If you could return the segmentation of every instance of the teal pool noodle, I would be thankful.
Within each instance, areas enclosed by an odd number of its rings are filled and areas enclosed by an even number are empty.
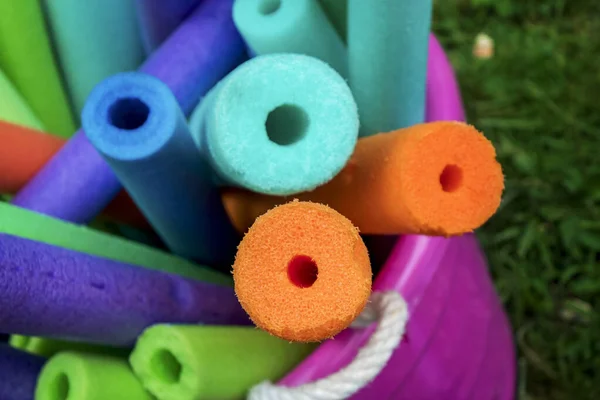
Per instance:
[[[348,0],[319,0],[320,4],[328,18],[344,42],[346,42],[347,32],[347,12]]]
[[[317,0],[236,0],[234,4],[233,13],[234,22],[252,53],[259,55],[275,53],[298,53],[318,58],[327,63],[332,67],[342,76],[346,78],[348,69],[347,63],[347,53],[344,43],[330,22]]]
[[[367,136],[410,126],[423,122],[425,117],[425,101],[428,43],[431,22],[432,0],[378,0],[374,1],[348,0],[348,37],[349,81],[359,109],[361,124],[360,136]]]
[[[315,58],[297,54],[275,54],[255,57],[238,67],[220,82],[203,100],[192,115],[191,132],[199,148],[212,165],[219,180],[225,185],[242,187],[255,192],[283,196],[311,190],[331,180],[344,166],[353,152],[357,140],[359,124],[357,107],[347,82],[327,64]]]
[[[66,83],[76,114],[80,115],[86,99],[95,85],[109,76],[119,72],[135,70],[144,59],[145,54],[143,48],[138,25],[134,0],[43,0],[52,36]]]
[[[212,181],[213,172],[194,144],[187,123],[175,97],[167,85],[153,76],[138,72],[130,72],[117,74],[101,82],[91,93],[82,114],[82,124],[88,139],[109,165],[154,228],[171,250],[178,255],[217,267],[229,269],[233,262],[237,246],[240,239],[228,219],[223,206],[218,188]]]

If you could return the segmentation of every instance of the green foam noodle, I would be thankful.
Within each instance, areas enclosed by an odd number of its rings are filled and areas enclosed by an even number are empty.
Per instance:
[[[148,328],[140,337],[130,357],[132,368],[147,390],[162,400],[225,399],[244,399],[250,388],[264,380],[277,381],[305,358],[316,346],[315,344],[291,343],[275,337],[255,328],[246,327],[176,325],[162,324]]]
[[[17,90],[12,83],[0,69],[0,120],[8,121],[12,123],[40,130],[43,130],[43,125]]]
[[[40,120],[48,132],[69,138],[75,131],[75,125],[68,101],[52,51],[45,25],[40,3],[36,0],[20,0],[18,1],[0,1],[0,67],[6,74]]]
[[[152,396],[144,390],[141,384],[134,376],[126,360],[112,357],[73,352],[64,352],[52,357],[43,368],[38,379],[35,395],[35,400],[153,400]]]
[[[184,259],[144,245],[82,226],[68,223],[5,203],[0,203],[0,232],[33,240],[77,251],[152,269],[184,276],[189,278],[217,284],[232,285],[231,277],[193,263]]]

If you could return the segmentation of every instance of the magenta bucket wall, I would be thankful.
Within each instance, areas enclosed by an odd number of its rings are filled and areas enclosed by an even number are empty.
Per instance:
[[[492,283],[485,257],[474,235],[468,235],[449,239],[420,236],[405,236],[400,238],[374,283],[374,291],[396,290],[401,293],[409,305],[410,315],[405,339],[377,378],[351,398],[369,400],[399,399],[414,400],[509,400],[514,398],[516,377],[516,359],[511,327]],[[279,383],[294,386],[324,377],[347,365],[354,357],[357,351],[369,338],[374,328],[359,330],[348,329],[335,338],[324,343]],[[439,43],[432,35],[429,50],[427,98],[427,120],[464,120],[464,112],[458,86],[452,69]]]

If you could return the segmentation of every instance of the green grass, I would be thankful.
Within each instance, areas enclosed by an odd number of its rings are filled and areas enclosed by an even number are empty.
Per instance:
[[[511,318],[519,353],[519,399],[600,399],[600,186],[600,17],[600,3],[596,0],[439,0],[436,5],[434,28],[457,70],[470,123],[482,130],[495,144],[506,178],[506,189],[500,211],[479,233],[487,254],[498,291]],[[480,32],[485,32],[495,40],[495,56],[489,60],[476,60],[472,55],[473,39]]]

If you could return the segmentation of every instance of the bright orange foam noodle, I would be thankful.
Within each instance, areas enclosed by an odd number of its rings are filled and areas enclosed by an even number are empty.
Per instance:
[[[451,236],[473,231],[487,221],[496,211],[500,203],[504,182],[501,166],[497,161],[494,146],[472,126],[459,122],[444,122],[422,124],[387,133],[383,133],[360,139],[353,155],[344,169],[330,182],[312,191],[293,196],[302,200],[327,204],[350,219],[364,234],[418,234]],[[277,204],[290,200],[282,197],[267,196],[235,189],[228,189],[223,192],[223,202],[232,222],[240,232],[246,231],[256,217]]]
[[[0,193],[16,193],[25,183],[29,181],[54,153],[58,151],[65,143],[64,139],[5,121],[0,121]]]
[[[274,208],[258,218],[239,245],[233,270],[236,293],[241,304],[256,325],[274,335],[290,341],[308,342],[319,341],[332,337],[347,327],[358,316],[365,306],[371,292],[372,274],[367,250],[357,230],[348,219],[329,207],[315,203],[294,201]]]

